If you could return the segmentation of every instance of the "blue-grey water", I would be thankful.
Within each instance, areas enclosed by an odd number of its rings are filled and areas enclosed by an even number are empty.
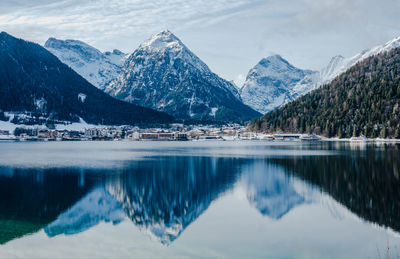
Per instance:
[[[0,142],[0,258],[388,258],[397,258],[400,254],[400,145],[327,142],[269,142],[257,141],[221,142],[205,141],[198,142]]]

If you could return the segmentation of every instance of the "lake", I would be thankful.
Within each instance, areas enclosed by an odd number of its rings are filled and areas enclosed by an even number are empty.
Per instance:
[[[0,142],[0,258],[383,258],[400,256],[400,145],[330,142],[203,141],[199,142]]]

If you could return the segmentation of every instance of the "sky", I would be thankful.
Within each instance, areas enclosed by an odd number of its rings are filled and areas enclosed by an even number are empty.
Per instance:
[[[0,0],[0,31],[5,31],[17,37],[43,44],[50,37],[81,40],[103,51],[119,49],[125,52],[133,52],[140,43],[161,30],[168,29],[177,36],[216,73],[228,80],[235,80],[239,85],[244,79],[248,72],[259,60],[270,55],[279,54],[297,67],[317,70],[327,65],[331,58],[336,55],[351,56],[363,50],[386,42],[400,36],[400,0],[236,0],[50,0]]]

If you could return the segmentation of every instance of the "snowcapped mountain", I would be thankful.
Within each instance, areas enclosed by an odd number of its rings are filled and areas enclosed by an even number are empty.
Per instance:
[[[360,53],[353,56],[349,58],[345,58],[341,56],[337,56],[333,57],[328,66],[322,69],[319,74],[318,83],[319,86],[328,83],[341,74],[347,71],[351,67],[363,60],[369,57],[391,50],[395,48],[400,47],[400,36],[390,41],[385,44],[374,47],[370,49],[365,50]]]
[[[0,111],[21,114],[21,120],[14,117],[18,123],[23,123],[25,115],[29,114],[31,124],[54,123],[62,121],[78,122],[82,120],[91,124],[122,125],[159,121],[164,122],[172,121],[172,117],[163,113],[117,100],[111,97],[95,87],[43,47],[37,44],[18,39],[4,32],[0,32]]]
[[[125,61],[128,55],[116,49],[111,52],[102,53],[97,49],[83,42],[76,40],[60,40],[53,38],[49,38],[45,44],[45,48],[60,59],[61,61],[69,66],[88,81],[99,89],[104,90],[107,85],[118,76]]]
[[[299,90],[301,85],[308,84],[316,74],[316,72],[308,70],[303,70],[295,67],[279,55],[275,55],[263,59],[253,68],[249,72],[245,82],[241,90],[241,95],[243,102],[261,113],[265,113],[274,109],[292,100],[298,93],[294,90],[296,85],[299,85]]]
[[[178,118],[208,119],[223,120],[247,120],[259,116],[257,112],[242,103],[237,88],[231,83],[211,72],[207,65],[194,54],[173,34],[169,31],[162,31],[144,42],[130,55],[117,79],[107,86],[106,92],[119,99],[172,114]]]
[[[262,60],[253,68],[249,72],[245,82],[241,90],[241,95],[243,102],[261,113],[265,113],[275,109],[323,85],[328,83],[341,74],[359,62],[367,58],[395,48],[400,47],[400,36],[386,43],[364,51],[350,58],[345,58],[339,55],[332,58],[328,65],[319,71],[302,70],[294,67],[278,55],[272,56]]]

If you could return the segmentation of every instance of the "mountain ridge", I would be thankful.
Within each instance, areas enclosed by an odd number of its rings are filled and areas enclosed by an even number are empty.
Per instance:
[[[340,55],[334,56],[327,65],[318,71],[303,70],[304,72],[309,71],[302,79],[295,82],[286,82],[280,77],[272,73],[268,73],[259,76],[260,78],[251,77],[253,72],[264,59],[263,59],[254,67],[249,72],[246,81],[241,91],[242,98],[246,104],[264,114],[282,106],[289,102],[294,100],[330,82],[345,72],[351,67],[363,60],[367,58],[390,50],[400,46],[400,37],[397,37],[384,44],[367,49],[353,56],[346,58]],[[270,81],[280,81],[282,83],[278,85],[271,84]],[[288,77],[292,76],[288,70],[285,75]],[[290,64],[284,58],[282,63]],[[275,55],[267,58],[273,58],[280,55]],[[264,82],[259,79],[264,79]],[[278,70],[274,72],[280,72]]]
[[[309,70],[303,70],[295,67],[279,55],[274,55],[260,60],[249,72],[243,86],[240,91],[241,96],[245,104],[249,105],[254,109],[264,114],[294,99],[298,95],[300,90],[296,91],[296,86],[302,84],[307,77],[313,76],[316,72]]]
[[[329,83],[294,101],[266,115],[262,119],[257,119],[250,125],[253,130],[259,130],[271,132],[313,133],[325,135],[329,137],[349,137],[363,135],[370,138],[382,137],[400,138],[400,120],[399,116],[400,96],[400,47],[387,51],[385,51],[356,63],[355,65]]]
[[[53,120],[60,120],[78,122],[81,118],[89,123],[114,125],[157,122],[168,122],[172,120],[171,116],[146,108],[130,104],[114,99],[92,85],[43,47],[37,44],[16,38],[2,31],[0,35],[0,64],[2,64],[0,71],[0,110],[25,114],[29,113],[37,118],[42,117]]]
[[[61,40],[51,37],[45,43],[44,47],[61,60],[61,61],[69,66],[84,78],[92,84],[103,91],[108,84],[118,76],[128,55],[116,49],[111,52],[110,51],[102,53],[102,52],[86,43],[78,40]]]
[[[164,30],[145,41],[133,52],[127,60],[120,75],[106,88],[106,92],[119,99],[172,114],[178,118],[185,119],[193,119],[236,120],[249,120],[260,114],[241,102],[237,88],[229,82],[221,78],[210,70],[208,66],[184,45],[181,40],[169,31]]]

